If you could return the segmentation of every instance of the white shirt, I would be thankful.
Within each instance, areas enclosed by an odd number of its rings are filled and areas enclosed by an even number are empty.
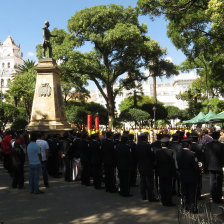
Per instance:
[[[39,139],[37,140],[36,141],[36,142],[39,146],[41,149],[42,161],[46,161],[47,157],[46,159],[46,150],[50,149],[49,148],[48,142],[44,140],[40,139]]]

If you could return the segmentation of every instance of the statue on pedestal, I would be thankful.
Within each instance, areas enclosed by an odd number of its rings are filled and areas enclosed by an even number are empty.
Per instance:
[[[43,28],[43,45],[42,43],[43,48],[42,57],[45,58],[46,56],[46,51],[48,47],[49,51],[49,58],[52,58],[52,48],[50,42],[50,37],[57,37],[57,35],[53,35],[51,34],[49,29],[48,28],[50,25],[48,21],[45,21],[45,26]]]

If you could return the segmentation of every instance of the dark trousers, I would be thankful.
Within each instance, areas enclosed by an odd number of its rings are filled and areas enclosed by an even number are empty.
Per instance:
[[[120,185],[120,193],[122,196],[126,196],[130,194],[130,183],[131,171],[129,170],[124,170],[118,169],[118,173]]]
[[[166,178],[162,177],[162,179],[160,176],[159,181],[159,187],[160,191],[161,201],[163,205],[168,205],[172,203],[172,177],[164,177]]]
[[[47,188],[49,186],[48,181],[47,165],[47,161],[42,161],[41,163],[42,173],[44,184]]]
[[[87,186],[90,185],[90,177],[91,167],[89,163],[82,163],[81,179],[81,182],[82,184]]]
[[[149,200],[149,201],[153,199],[153,194],[154,180],[153,175],[150,175],[140,174],[140,189],[142,197],[143,198],[145,198]]]
[[[101,188],[102,176],[102,165],[100,164],[95,164],[93,165],[92,165],[93,181],[94,187],[97,189]]]
[[[175,194],[180,194],[180,182],[179,177],[174,177],[172,181],[172,193]]]
[[[191,182],[183,182],[182,180],[181,185],[181,189],[182,193],[185,197],[186,201],[186,208],[191,209],[195,208],[197,205],[197,183]]]
[[[130,184],[131,186],[135,186],[136,185],[137,173],[137,164],[132,164],[130,175]]]
[[[115,166],[113,165],[106,165],[104,164],[105,180],[105,188],[107,192],[114,192],[116,189],[115,182],[116,184],[115,175]]]
[[[65,174],[65,181],[72,181],[72,173],[73,163],[72,165],[73,160],[70,158],[65,158],[64,161],[65,171],[64,176]]]
[[[12,163],[10,154],[4,154],[3,157],[3,165],[6,170],[11,174],[12,174]]]
[[[15,166],[12,167],[12,187],[14,188],[18,187],[19,188],[23,188],[24,184],[24,164],[22,163],[21,165]]]
[[[214,203],[215,202],[219,202],[221,200],[222,196],[222,186],[223,176],[223,172],[221,171],[209,171],[210,175],[210,192]]]

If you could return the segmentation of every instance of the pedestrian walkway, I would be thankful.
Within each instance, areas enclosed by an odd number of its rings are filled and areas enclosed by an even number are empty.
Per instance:
[[[104,224],[130,224],[139,223],[162,224],[173,224],[177,223],[177,207],[165,207],[161,206],[161,203],[150,203],[147,201],[142,201],[140,195],[138,187],[132,188],[131,192],[135,196],[128,198],[124,198],[115,193],[106,193],[105,190],[96,190],[92,187],[81,186],[80,181],[76,182],[64,182],[63,178],[53,179],[55,178],[50,178],[50,188],[42,187],[44,182],[40,181],[41,189],[46,192],[43,194],[35,195],[28,192],[28,181],[25,181],[25,185],[24,189],[11,189],[11,179],[6,171],[2,168],[2,164],[0,164],[0,223],[9,224],[83,224],[89,223]],[[26,168],[25,178],[28,179],[27,166]]]

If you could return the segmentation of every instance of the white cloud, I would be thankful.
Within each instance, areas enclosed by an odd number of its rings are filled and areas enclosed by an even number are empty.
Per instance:
[[[170,62],[173,62],[172,58],[170,57],[167,57],[164,59]]]
[[[29,52],[26,54],[30,57],[34,57],[34,53],[33,52]]]

